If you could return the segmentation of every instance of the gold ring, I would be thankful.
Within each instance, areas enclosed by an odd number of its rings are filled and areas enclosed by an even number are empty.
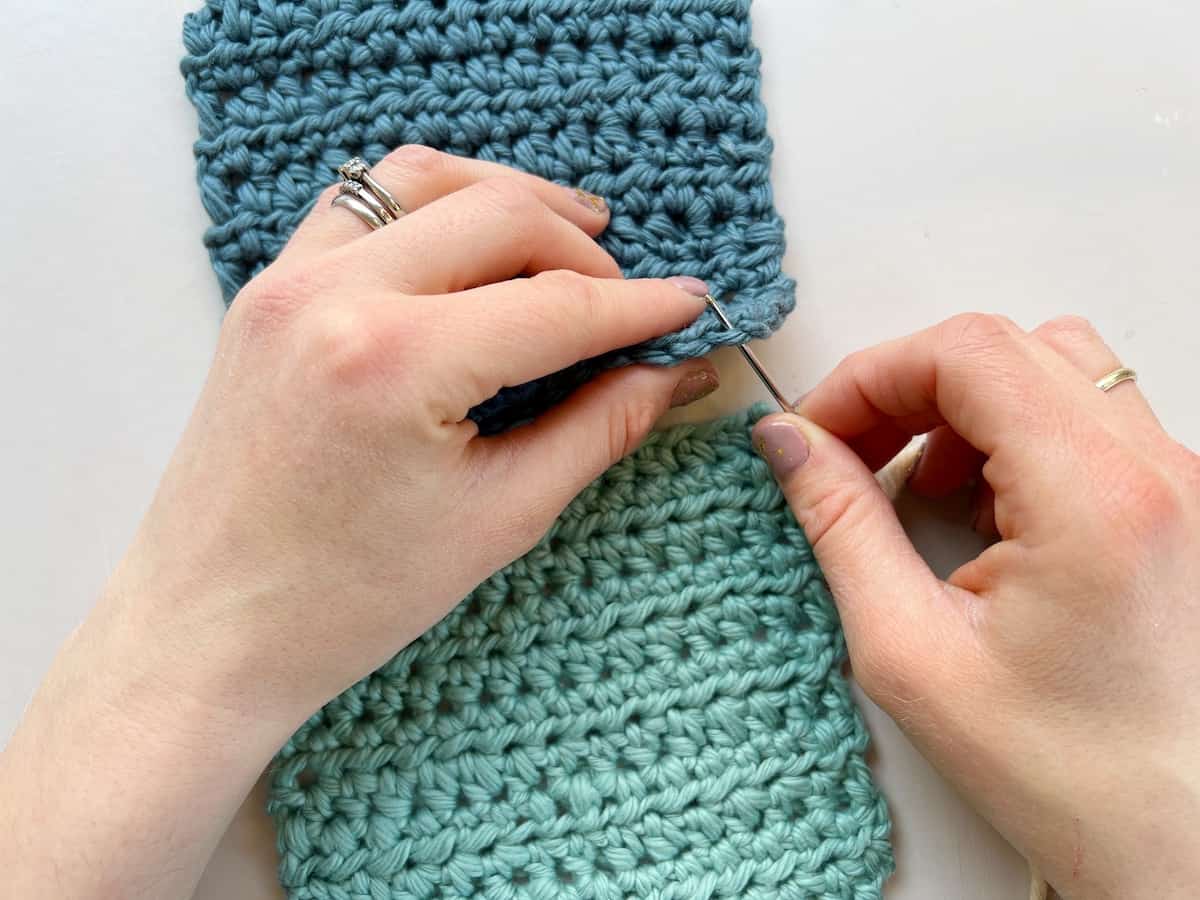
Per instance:
[[[1106,393],[1116,386],[1126,381],[1136,381],[1137,377],[1137,373],[1132,369],[1127,367],[1119,367],[1101,378],[1095,382],[1096,387]]]

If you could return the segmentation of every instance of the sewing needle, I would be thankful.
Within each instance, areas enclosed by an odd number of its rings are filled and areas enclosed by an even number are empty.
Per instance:
[[[768,374],[757,356],[744,344],[735,345],[755,374],[767,389],[784,412],[793,413],[794,410],[772,378]],[[735,327],[715,298],[710,293],[704,298],[722,323],[729,330],[734,330]]]

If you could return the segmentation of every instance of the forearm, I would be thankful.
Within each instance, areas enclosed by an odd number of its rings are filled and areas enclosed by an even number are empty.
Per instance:
[[[183,687],[160,643],[121,622],[113,602],[103,602],[63,648],[0,760],[0,878],[5,896],[59,896],[82,900],[97,898],[188,898],[221,834],[275,750],[286,738],[286,729]]]

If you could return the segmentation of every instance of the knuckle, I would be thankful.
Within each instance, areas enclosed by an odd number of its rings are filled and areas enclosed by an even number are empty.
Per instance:
[[[835,367],[832,374],[831,380],[835,380],[840,376],[846,376],[864,369],[872,358],[870,350],[861,349],[852,352],[844,357]]]
[[[1138,539],[1154,541],[1155,535],[1184,519],[1184,501],[1176,489],[1163,474],[1140,464],[1134,467],[1117,490],[1111,496],[1111,501],[1129,521]]]
[[[599,291],[593,279],[571,270],[555,269],[538,273],[531,279],[536,285],[554,298],[555,304],[568,307],[571,315],[589,318],[597,311],[600,303]]]
[[[898,386],[897,380],[882,362],[874,347],[855,351],[843,358],[837,365],[829,377],[829,381],[855,385],[864,396],[869,396],[872,404],[878,406],[882,411],[891,412],[898,408],[896,401]]]
[[[402,321],[385,321],[369,308],[350,306],[330,305],[313,309],[306,316],[302,341],[304,365],[308,370],[317,374],[324,383],[341,388],[356,388],[374,380],[383,372],[390,369],[402,351],[405,340]]]
[[[603,302],[599,288],[593,279],[571,270],[548,270],[534,275],[531,280],[536,288],[536,295],[542,300],[533,307],[540,310],[548,333],[567,334],[574,343],[589,345],[602,318]]]
[[[829,383],[855,385],[860,392],[866,393],[878,380],[878,371],[877,358],[873,349],[861,349],[852,352],[841,359],[824,381]]]
[[[246,337],[262,337],[279,332],[290,325],[299,310],[306,305],[317,288],[312,277],[307,273],[298,272],[281,275],[267,270],[248,285],[237,295],[226,318],[224,327]]]
[[[1098,333],[1090,321],[1079,315],[1064,315],[1047,321],[1036,328],[1034,334],[1043,339],[1051,341],[1064,340],[1072,343],[1100,338]]]
[[[385,177],[403,176],[410,178],[427,178],[441,170],[447,163],[446,154],[427,146],[418,144],[409,144],[397,148],[383,158],[377,167]]]
[[[481,202],[503,214],[520,221],[540,208],[541,202],[530,188],[514,177],[497,176],[481,180],[474,186],[473,191]]]
[[[957,315],[945,321],[940,328],[941,343],[943,348],[951,351],[972,353],[984,350],[992,350],[1013,343],[1022,331],[1007,317],[989,313],[969,312]]]
[[[1145,556],[1164,545],[1164,540],[1178,534],[1186,525],[1188,506],[1186,492],[1163,471],[1122,448],[1113,446],[1107,452],[1095,454],[1093,483],[1099,486],[1096,503],[1095,540],[1110,549],[1109,561],[1121,571],[1135,572],[1144,562]]]

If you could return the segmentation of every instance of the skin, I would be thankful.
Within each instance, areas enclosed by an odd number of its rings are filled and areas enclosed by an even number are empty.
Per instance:
[[[627,281],[592,239],[608,222],[598,199],[493,165],[407,147],[373,169],[410,214],[376,233],[323,196],[276,263],[243,290],[225,320],[208,384],[141,527],[93,612],[65,644],[0,761],[0,869],[13,896],[187,898],[234,812],[279,746],[315,709],[424,632],[482,580],[530,548],[579,489],[639,444],[662,412],[716,389],[716,372],[703,360],[671,368],[633,367],[602,375],[534,423],[498,437],[480,438],[464,413],[500,388],[686,325],[703,310],[696,281]],[[1133,385],[1102,396],[1089,381],[1109,369],[1102,341],[1076,323],[1029,335],[994,317],[968,317],[850,358],[802,402],[802,417],[771,417],[755,435],[815,547],[838,598],[858,679],[977,807],[1045,871],[1064,897],[1173,897],[1200,881],[1190,840],[1200,822],[1195,744],[1200,735],[1196,534],[1200,534],[1200,463],[1167,438]],[[917,558],[871,475],[911,433],[936,429],[912,485],[931,494],[951,490],[982,470],[981,523],[1004,538],[943,584]]]
[[[801,401],[798,416],[771,416],[757,424],[754,435],[812,544],[838,603],[857,680],[973,805],[1032,862],[1063,898],[1192,898],[1200,881],[1200,624],[1200,458],[1165,434],[1136,385],[1126,382],[1105,395],[1092,382],[1121,364],[1092,328],[1080,318],[1057,319],[1028,334],[1002,317],[972,314],[853,355]],[[927,432],[930,441],[909,482],[913,490],[937,497],[978,479],[976,527],[997,541],[941,582],[917,555],[871,473],[914,435]]]

